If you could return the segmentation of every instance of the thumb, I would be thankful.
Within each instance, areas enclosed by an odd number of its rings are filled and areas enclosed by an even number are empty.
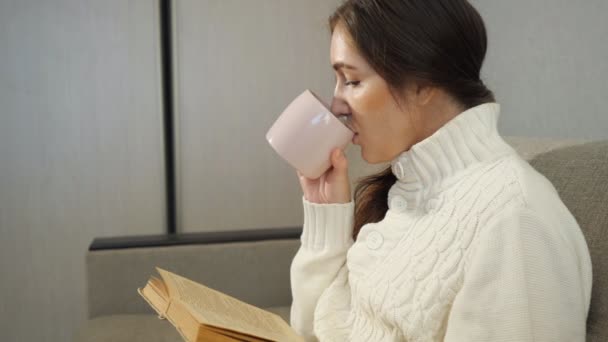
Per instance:
[[[347,170],[348,166],[348,162],[342,150],[338,148],[333,151],[332,156],[332,165],[338,172],[342,173]]]

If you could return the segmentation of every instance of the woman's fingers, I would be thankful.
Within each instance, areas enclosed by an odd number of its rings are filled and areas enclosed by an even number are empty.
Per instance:
[[[336,177],[341,181],[348,181],[348,161],[343,151],[339,149],[335,149],[332,154],[332,165],[334,169],[334,173]]]
[[[311,179],[305,176],[297,169],[298,178],[306,199],[310,201],[321,203],[333,203],[335,202],[344,203],[348,202],[350,195],[350,181],[348,175],[348,162],[344,153],[341,149],[337,148],[332,151],[330,156],[332,167],[323,174],[318,179]]]
[[[299,172],[301,171],[297,171],[298,177],[300,182],[303,187],[308,187],[312,185],[312,183],[316,180],[311,180]]]

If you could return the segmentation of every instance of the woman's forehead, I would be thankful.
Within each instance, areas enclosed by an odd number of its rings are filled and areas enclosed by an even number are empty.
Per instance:
[[[361,69],[366,67],[367,63],[360,54],[355,46],[349,33],[344,29],[342,25],[336,25],[332,34],[330,50],[330,61],[334,69],[338,69],[352,67],[356,69]]]

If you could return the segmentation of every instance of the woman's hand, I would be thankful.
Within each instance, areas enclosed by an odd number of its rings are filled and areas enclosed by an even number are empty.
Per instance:
[[[305,199],[310,202],[323,204],[338,203],[348,203],[351,201],[350,182],[348,175],[348,162],[342,150],[338,148],[332,150],[331,159],[332,166],[322,175],[317,179],[310,179],[301,174],[299,171],[297,172],[304,195]]]

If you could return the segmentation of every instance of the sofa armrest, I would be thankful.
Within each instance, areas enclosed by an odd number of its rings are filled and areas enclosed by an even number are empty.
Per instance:
[[[528,161],[540,154],[566,147],[583,144],[589,141],[585,139],[575,139],[542,137],[504,136],[505,141],[519,153],[521,157]]]
[[[149,277],[156,273],[156,266],[172,271],[256,306],[265,307],[287,306],[291,304],[291,294],[289,278],[289,271],[291,262],[300,245],[301,227],[249,230],[119,237],[93,239],[86,256],[88,303],[89,318],[112,314],[153,313],[152,309],[138,296],[136,289],[144,286]]]

